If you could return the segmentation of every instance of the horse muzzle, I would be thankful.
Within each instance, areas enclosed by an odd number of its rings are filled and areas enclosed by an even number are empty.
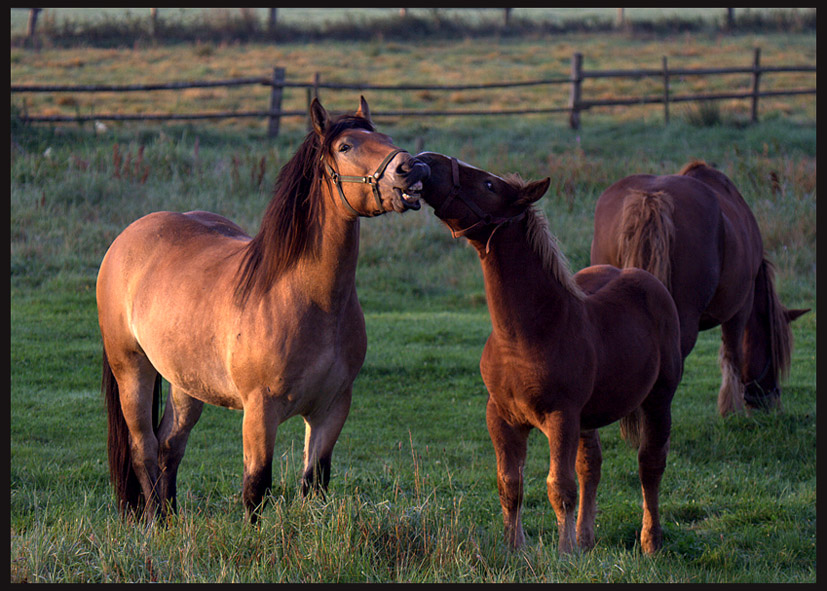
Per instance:
[[[429,177],[430,173],[430,169],[428,165],[414,158],[409,158],[402,162],[396,169],[397,178],[403,186],[394,186],[393,190],[392,205],[395,211],[401,213],[410,209],[415,210],[419,210],[421,206],[420,198],[423,187],[423,181]]]
[[[769,410],[776,409],[781,410],[781,391],[777,384],[773,388],[766,390],[760,386],[757,382],[752,382],[745,387],[744,398],[747,408],[759,410]]]

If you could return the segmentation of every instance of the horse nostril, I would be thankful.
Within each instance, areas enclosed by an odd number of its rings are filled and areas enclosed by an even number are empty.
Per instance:
[[[430,167],[422,161],[414,158],[410,158],[404,162],[400,163],[397,168],[397,174],[404,176],[409,176],[415,174],[419,180],[424,180],[430,176]]]
[[[410,172],[412,168],[411,164],[411,160],[405,160],[398,165],[396,170],[397,174],[402,175],[406,175]]]

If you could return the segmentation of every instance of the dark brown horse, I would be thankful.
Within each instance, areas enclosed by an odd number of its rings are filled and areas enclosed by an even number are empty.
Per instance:
[[[602,459],[598,428],[620,420],[623,435],[638,445],[639,474],[643,493],[642,549],[653,553],[663,543],[658,508],[658,492],[669,445],[671,419],[670,404],[682,373],[678,319],[673,300],[662,284],[648,272],[637,269],[622,270],[606,265],[588,267],[572,277],[541,212],[531,205],[545,194],[550,179],[527,183],[515,177],[502,178],[440,154],[426,153],[417,156],[432,169],[421,195],[456,236],[464,236],[479,252],[492,328],[479,365],[489,394],[486,419],[497,460],[498,489],[503,512],[507,543],[516,548],[525,542],[520,514],[523,491],[523,472],[529,431],[536,427],[548,437],[550,451],[550,467],[547,479],[548,497],[557,517],[560,553],[572,552],[576,542],[584,549],[594,546],[595,501]],[[580,483],[579,512],[575,527],[574,510],[577,499],[576,473]]]
[[[754,216],[736,187],[724,174],[700,161],[687,163],[677,175],[660,176],[637,174],[624,178],[610,186],[597,200],[590,263],[644,268],[659,278],[672,293],[680,317],[682,354],[684,359],[694,347],[699,331],[721,326],[722,340],[720,360],[723,377],[718,397],[718,409],[721,415],[747,407],[780,407],[780,380],[789,369],[792,345],[790,322],[808,310],[787,310],[780,302],[774,287],[774,269],[764,254],[761,235]]]
[[[332,120],[317,100],[310,105],[313,128],[290,161],[282,169],[257,235],[252,238],[233,222],[210,212],[156,212],[136,220],[117,237],[102,260],[97,282],[98,314],[103,343],[103,387],[109,414],[109,457],[111,478],[119,498],[120,510],[152,515],[176,509],[176,474],[190,433],[206,403],[243,410],[243,502],[252,522],[271,483],[274,443],[279,423],[300,414],[306,423],[302,492],[328,486],[333,448],[349,412],[353,382],[367,353],[364,319],[355,288],[360,217],[419,208],[418,192],[429,169],[374,129],[364,97],[356,113]],[[160,375],[170,383],[170,394],[159,426],[153,418]]]

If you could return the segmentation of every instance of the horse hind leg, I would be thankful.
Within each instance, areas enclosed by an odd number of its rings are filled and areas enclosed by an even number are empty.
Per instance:
[[[170,391],[161,423],[159,429],[159,463],[161,474],[160,498],[170,512],[177,512],[177,471],[184,454],[189,434],[201,415],[204,403],[190,396],[180,389],[170,385]]]
[[[159,502],[159,491],[158,440],[155,433],[153,415],[155,388],[157,373],[146,358],[138,355],[126,355],[123,359],[113,362],[104,354],[104,387],[106,391],[110,425],[109,446],[110,470],[112,479],[119,497],[120,510],[122,514],[131,511],[151,518],[157,513],[163,513],[163,508]],[[136,480],[140,487],[140,493],[137,492]]]
[[[323,494],[327,489],[330,480],[333,450],[349,413],[352,397],[352,385],[345,389],[330,405],[326,407],[323,414],[311,414],[304,417],[305,423],[305,436],[303,457],[304,465],[302,480],[302,495],[306,496],[312,491],[317,491]]]
[[[640,445],[638,452],[639,475],[643,499],[643,518],[641,532],[641,548],[645,553],[652,554],[661,548],[663,535],[659,517],[659,488],[666,465],[666,460],[669,448],[671,425],[671,395],[652,398],[650,403],[645,401],[641,408],[640,419]],[[656,394],[658,389],[665,390],[662,386],[656,385],[652,392]]]

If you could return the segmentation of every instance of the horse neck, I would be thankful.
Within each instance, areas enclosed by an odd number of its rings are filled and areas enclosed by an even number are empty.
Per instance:
[[[494,333],[509,339],[518,339],[522,335],[530,335],[539,329],[547,331],[549,325],[542,320],[549,317],[573,319],[572,311],[582,309],[582,300],[549,271],[543,257],[531,243],[527,235],[526,220],[499,229],[491,242],[487,254],[485,243],[475,244],[481,259],[487,300]]]
[[[355,290],[355,278],[358,258],[360,227],[359,218],[351,218],[345,215],[326,186],[321,189],[324,193],[320,200],[323,204],[318,218],[319,223],[316,247],[297,266],[297,276],[302,285],[302,289],[318,304],[324,309],[330,309],[347,300]]]

